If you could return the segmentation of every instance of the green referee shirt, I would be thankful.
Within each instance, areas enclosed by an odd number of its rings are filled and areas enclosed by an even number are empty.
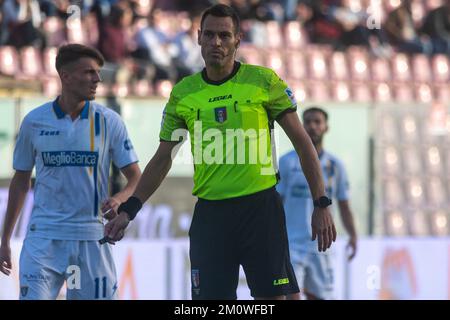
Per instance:
[[[161,126],[160,139],[164,141],[180,141],[188,129],[191,139],[191,147],[194,163],[194,185],[193,194],[203,199],[214,200],[232,198],[251,194],[274,186],[277,181],[273,165],[271,138],[271,129],[273,121],[279,119],[284,112],[296,111],[296,102],[291,90],[287,86],[271,69],[236,62],[232,74],[220,82],[210,81],[206,75],[206,70],[185,78],[174,87],[164,111]]]

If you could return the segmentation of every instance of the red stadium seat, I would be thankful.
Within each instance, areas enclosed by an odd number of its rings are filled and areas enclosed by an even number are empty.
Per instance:
[[[432,213],[432,221],[431,225],[433,234],[437,236],[448,236],[450,223],[449,222],[449,216],[448,211],[441,209],[442,210],[437,210]]]
[[[298,21],[292,21],[291,22],[287,22],[285,25],[285,29],[284,33],[285,37],[285,44],[286,42],[288,48],[298,49],[304,47],[308,42],[307,34]]]
[[[395,80],[402,81],[409,81],[411,78],[411,74],[409,64],[408,56],[402,53],[398,53],[393,56],[392,63],[392,67],[394,78]]]
[[[43,92],[45,96],[50,97],[54,97],[58,95],[60,93],[61,87],[60,79],[55,77],[51,77],[42,80]]]
[[[350,93],[350,89],[348,83],[344,82],[340,82],[334,83],[330,86],[332,87],[333,99],[340,102],[345,102],[349,101],[351,97]]]
[[[352,91],[353,100],[359,102],[369,102],[373,100],[372,93],[370,87],[370,86],[365,83],[354,83],[351,85]]]
[[[274,70],[281,78],[285,78],[285,67],[284,58],[281,50],[271,49],[271,50],[266,52],[265,57],[266,57],[266,61],[265,65],[270,68]]]
[[[434,86],[435,100],[438,102],[444,103],[448,103],[449,100],[450,102],[450,85],[448,84],[439,84]]]
[[[58,75],[55,65],[56,57],[58,49],[55,47],[49,47],[44,49],[43,56],[43,60],[44,72],[48,75],[54,76]]]
[[[133,86],[133,91],[137,96],[142,97],[147,97],[152,95],[153,93],[153,88],[151,85],[148,80],[143,79],[136,82]]]
[[[256,65],[264,65],[263,57],[261,52],[262,51],[251,45],[242,45],[237,52],[238,58],[239,59],[246,63]]]
[[[0,74],[2,74],[10,76],[16,76],[19,70],[18,58],[18,54],[15,48],[11,46],[1,46],[0,49]]]
[[[86,42],[86,38],[84,32],[84,30],[81,19],[77,18],[71,18],[73,19],[68,19],[66,23],[67,31],[68,42],[71,43],[78,43],[85,44]]]
[[[397,102],[406,103],[415,101],[414,96],[413,87],[409,84],[400,84],[395,86],[395,91],[394,96],[395,94],[395,99]]]
[[[366,81],[370,79],[368,60],[367,55],[365,51],[359,51],[351,55],[349,59],[350,65],[351,74],[353,79],[356,80]]]
[[[267,36],[266,38],[267,44],[268,47],[273,48],[282,48],[283,46],[283,38],[280,25],[277,21],[269,21],[265,23],[265,27]]]
[[[432,81],[432,77],[430,61],[429,57],[423,54],[417,54],[412,57],[411,65],[412,63],[412,70],[415,81],[423,82],[427,82]]]
[[[387,83],[383,82],[384,83],[376,83],[374,86],[374,100],[377,102],[388,102],[392,101],[393,96],[392,91],[390,87]]]
[[[348,69],[346,56],[343,52],[339,51],[335,51],[331,56],[330,63],[330,70],[331,78],[337,80],[347,80],[351,77],[350,76]]]
[[[112,90],[114,94],[118,97],[126,97],[130,92],[130,88],[128,84],[124,83],[116,83],[115,85],[114,83]]]
[[[450,79],[450,67],[449,60],[447,56],[442,54],[443,55],[437,55],[432,58],[432,68],[434,76],[434,80],[438,82],[449,83]]]
[[[172,89],[173,85],[169,80],[160,80],[156,83],[155,87],[155,91],[157,95],[163,97],[168,98]]]
[[[308,63],[310,70],[309,74],[311,78],[316,79],[328,79],[329,74],[328,71],[327,65],[324,52],[322,51],[311,51],[309,55],[309,59]]]
[[[424,84],[419,84],[414,86],[414,91],[416,95],[416,101],[420,102],[421,103],[431,103],[433,100],[433,91],[429,85],[422,83]]]
[[[28,46],[30,47],[25,47],[20,50],[21,63],[22,67],[22,76],[28,77],[32,78],[37,77],[42,74],[42,58],[40,53],[38,49],[34,47]]]
[[[391,68],[388,60],[378,58],[371,61],[371,69],[372,79],[375,81],[390,81],[391,79]]]
[[[60,45],[66,41],[66,34],[63,19],[56,17],[47,17],[43,23],[43,29],[46,40],[46,46],[51,47],[56,47]]]
[[[290,51],[286,52],[285,58],[287,63],[287,72],[290,77],[296,79],[306,79],[307,77],[307,67],[305,59],[305,57],[302,52],[296,50],[294,51]]]
[[[309,88],[308,87],[310,94],[311,100],[315,102],[325,102],[330,100],[329,85],[327,82],[319,81],[313,81],[308,84]]]

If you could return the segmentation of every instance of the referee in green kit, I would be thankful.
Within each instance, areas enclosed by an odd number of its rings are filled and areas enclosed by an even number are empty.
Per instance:
[[[328,207],[332,203],[325,195],[325,190],[317,154],[296,113],[297,105],[292,92],[282,80],[270,69],[241,63],[234,59],[240,43],[240,21],[234,10],[226,5],[214,5],[203,13],[198,38],[205,64],[203,71],[185,78],[174,87],[164,111],[160,135],[160,145],[154,156],[147,165],[133,196],[119,207],[119,215],[105,226],[105,236],[114,241],[120,240],[124,230],[140,209],[142,205],[156,190],[171,168],[173,150],[184,139],[187,130],[191,137],[191,149],[194,161],[194,185],[193,194],[198,197],[189,233],[190,241],[192,299],[235,299],[239,276],[239,265],[243,266],[252,296],[256,299],[284,299],[286,295],[299,293],[289,254],[284,212],[280,197],[276,191],[277,175],[274,169],[271,141],[271,131],[274,121],[278,122],[290,139],[298,154],[314,199],[314,212],[312,216],[312,240],[318,237],[318,251],[326,251],[336,239],[336,231]]]

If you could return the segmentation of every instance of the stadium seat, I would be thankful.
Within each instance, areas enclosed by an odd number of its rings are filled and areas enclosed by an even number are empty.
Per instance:
[[[289,76],[290,77],[296,79],[307,79],[307,66],[305,61],[305,57],[302,52],[301,52],[297,50],[293,51],[287,51],[285,57],[285,58],[287,65],[287,72]]]
[[[155,85],[155,91],[158,96],[168,98],[172,89],[173,85],[169,80],[159,80]]]
[[[432,230],[433,234],[437,236],[448,236],[449,232],[449,213],[444,210],[440,209],[442,210],[437,210],[432,213],[432,224],[431,222]]]
[[[285,38],[285,44],[286,42],[288,48],[297,49],[299,49],[303,47],[308,43],[308,39],[307,35],[305,31],[301,26],[299,22],[295,21],[290,21],[285,24],[285,28],[284,32]]]
[[[55,76],[58,74],[55,66],[57,51],[59,50],[55,47],[48,47],[44,49],[43,56],[43,67],[45,74],[53,76]]]
[[[443,174],[442,169],[442,157],[441,152],[438,146],[434,145],[427,147],[426,154],[426,161],[425,161],[427,169],[427,174]]]
[[[389,61],[384,59],[377,58],[372,60],[370,65],[371,69],[372,79],[374,81],[378,81],[382,82],[391,80],[391,68],[389,64]]]
[[[429,218],[427,212],[426,212],[421,209],[417,209],[408,213],[408,220],[410,227],[410,231],[411,235],[416,236],[424,236],[429,235],[430,231],[429,224]]]
[[[446,197],[446,189],[444,184],[441,180],[439,176],[433,176],[429,177],[429,175],[426,180],[426,181],[428,204],[434,207],[442,207],[446,205],[447,198]]]
[[[442,103],[448,103],[449,100],[450,102],[450,84],[438,84],[434,86],[434,93],[435,101]]]
[[[360,83],[352,83],[351,86],[352,96],[352,100],[356,101],[357,102],[369,102],[373,100],[371,89],[369,85],[364,82]]]
[[[42,58],[40,52],[37,48],[29,46],[30,47],[25,47],[20,50],[21,70],[21,75],[28,78],[32,78],[37,77],[42,74]]]
[[[298,103],[302,103],[309,98],[307,87],[303,81],[301,81],[291,78],[285,80],[293,92],[296,99]]]
[[[446,83],[448,84],[450,80],[450,71],[449,60],[447,56],[443,55],[435,55],[432,59],[432,67],[434,78],[434,80],[438,82]]]
[[[422,0],[413,0],[411,3],[412,17],[416,28],[420,28],[422,24],[424,18],[426,14],[426,8]]]
[[[411,205],[417,208],[423,207],[424,203],[425,205],[425,200],[424,187],[422,182],[421,179],[416,176],[411,178],[407,179],[406,185],[406,189],[409,201]]]
[[[429,85],[424,83],[420,84],[416,84],[414,87],[414,91],[416,95],[416,97],[415,98],[417,102],[424,103],[431,103],[433,100],[433,91]]]
[[[114,83],[112,90],[114,94],[118,97],[122,98],[127,96],[130,92],[130,88],[128,84],[124,83],[116,83],[115,85]]]
[[[308,59],[308,63],[310,70],[309,75],[310,73],[311,78],[316,79],[321,79],[323,80],[328,78],[329,74],[327,68],[327,66],[325,56],[323,51],[315,51],[315,50],[310,52]]]
[[[71,18],[73,19],[68,19],[66,23],[67,30],[67,34],[68,42],[71,43],[77,43],[86,44],[86,38],[84,32],[84,30],[81,19],[77,18]]]
[[[403,213],[399,210],[395,210],[393,211],[388,211],[386,214],[386,221],[385,221],[387,232],[388,235],[399,236],[403,236],[408,234],[408,229],[407,222],[405,218]]]
[[[19,70],[18,60],[18,54],[15,48],[11,46],[0,46],[0,74],[2,74],[10,76],[16,76]]]
[[[330,74],[332,79],[337,80],[347,80],[351,77],[348,70],[347,61],[345,53],[340,51],[337,51],[332,53],[330,60]]]
[[[237,52],[238,58],[239,59],[246,63],[256,65],[264,65],[264,62],[261,50],[251,45],[246,44],[248,45],[242,45]]]
[[[350,89],[348,83],[346,82],[341,81],[336,83],[331,83],[332,96],[334,100],[341,102],[345,102],[349,101],[351,97],[350,93]]]
[[[382,143],[387,144],[394,143],[394,142],[398,143],[398,135],[397,124],[395,119],[393,115],[388,113],[385,113],[379,116],[379,123],[376,127],[380,127],[380,138],[382,142]]]
[[[411,74],[409,64],[409,60],[407,55],[402,53],[398,53],[393,55],[392,62],[392,67],[394,79],[398,81],[404,81],[402,82],[410,81],[411,77]]]
[[[266,61],[265,65],[274,70],[281,78],[285,78],[285,65],[284,61],[283,52],[280,50],[274,49],[265,52]]]
[[[329,84],[326,82],[313,81],[308,84],[308,92],[310,92],[310,96],[312,101],[319,102],[323,102],[330,101]]]
[[[387,83],[383,82],[381,83],[375,83],[374,86],[374,100],[377,102],[388,102],[392,101],[392,97],[393,97],[391,88],[390,87]]]
[[[86,44],[90,46],[97,47],[99,39],[99,35],[98,22],[96,16],[92,13],[83,18],[82,24],[83,30],[86,36]]]
[[[152,95],[153,93],[153,88],[149,82],[148,80],[143,79],[138,81],[133,85],[133,93],[140,97],[147,97]]]
[[[403,152],[402,154],[403,160],[403,164],[402,168],[405,173],[406,174],[410,175],[411,174],[419,174],[423,172],[422,166],[421,163],[421,158],[419,152],[415,146],[410,146],[403,148]]]
[[[50,77],[42,80],[43,92],[45,96],[54,98],[55,97],[60,93],[61,87],[60,81],[59,78],[55,77]]]
[[[383,149],[380,150],[382,150],[383,160],[383,173],[394,174],[396,174],[400,171],[398,171],[401,167],[399,152],[397,148],[391,145]]]
[[[406,84],[399,84],[395,86],[394,96],[396,101],[402,103],[407,103],[412,102],[416,99],[414,99],[414,94],[412,86],[410,84],[404,83]]]
[[[267,37],[265,38],[266,44],[269,48],[282,48],[283,46],[283,38],[280,25],[277,21],[269,21],[265,23],[265,29]]]
[[[430,58],[427,56],[423,54],[417,54],[413,56],[411,61],[414,80],[418,82],[431,82],[432,80],[432,75],[431,71]]]
[[[412,115],[411,114],[407,114],[402,117],[401,122],[401,131],[402,135],[401,137],[403,142],[410,143],[414,144],[417,143],[419,138],[418,125],[417,119]]]
[[[48,17],[44,20],[43,25],[43,29],[46,41],[46,46],[51,47],[57,47],[66,41],[66,34],[64,22],[61,18],[54,16]]]

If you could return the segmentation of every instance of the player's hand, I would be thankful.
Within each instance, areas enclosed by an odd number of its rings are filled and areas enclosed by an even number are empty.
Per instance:
[[[120,204],[120,201],[113,197],[110,197],[102,203],[101,211],[105,214],[102,216],[108,220],[111,220],[117,216],[117,210]]]
[[[334,223],[332,217],[328,208],[315,208],[312,217],[311,225],[312,227],[312,241],[314,241],[317,237],[318,241],[318,251],[323,252],[327,250],[336,239],[336,231]]]
[[[351,261],[354,257],[356,255],[357,249],[357,240],[356,236],[353,236],[352,238],[351,236],[346,247],[348,251],[349,249],[350,251],[350,252],[348,256],[348,261]]]
[[[111,242],[110,243],[121,240],[123,237],[126,229],[130,221],[127,213],[125,212],[121,212],[121,214],[119,214],[105,225],[105,230],[104,235],[113,241]]]
[[[12,266],[11,261],[11,250],[9,245],[1,245],[0,248],[0,271],[6,275],[8,276],[10,275]]]

